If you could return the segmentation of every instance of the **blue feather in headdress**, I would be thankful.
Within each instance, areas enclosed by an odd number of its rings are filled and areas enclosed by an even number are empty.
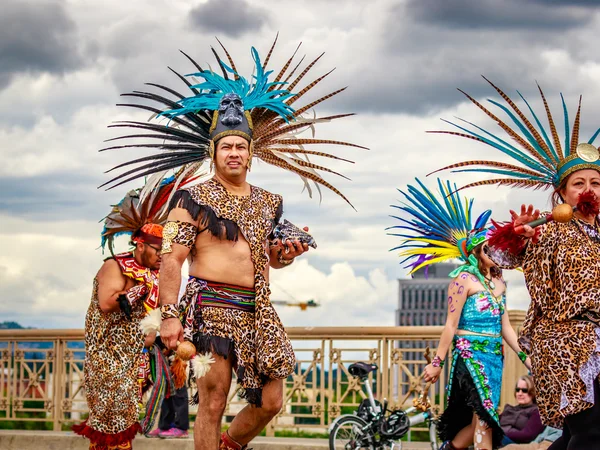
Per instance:
[[[286,90],[273,88],[287,83],[283,82],[269,82],[268,78],[272,71],[264,71],[257,51],[253,46],[251,50],[255,65],[256,73],[253,77],[254,83],[250,84],[246,79],[235,72],[232,68],[221,62],[222,67],[228,72],[237,75],[235,79],[229,80],[211,71],[202,71],[186,75],[204,78],[204,82],[190,86],[191,89],[197,89],[202,91],[194,96],[185,98],[179,101],[181,108],[166,110],[159,114],[171,118],[204,110],[217,110],[221,99],[226,93],[235,93],[242,99],[245,111],[259,107],[268,109],[278,114],[288,122],[288,117],[296,111],[284,101],[295,95]]]

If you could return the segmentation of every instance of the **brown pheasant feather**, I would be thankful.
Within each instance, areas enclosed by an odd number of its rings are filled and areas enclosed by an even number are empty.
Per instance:
[[[311,69],[321,58],[324,54],[324,52],[323,52],[308,65],[297,77],[289,86],[286,86],[286,89],[291,92],[292,92],[295,87],[304,77]]]
[[[547,157],[556,164],[558,164],[551,151],[542,137],[537,130],[528,119],[521,111],[513,101],[499,88],[495,85],[488,79],[484,76],[482,76],[500,95],[511,107],[517,114],[531,133],[538,144],[543,150]]]
[[[234,62],[226,48],[224,46],[218,38],[216,38],[221,47],[225,53],[229,62],[230,65],[234,72],[234,76],[236,80],[240,78],[239,77],[237,73],[237,69]]]
[[[300,117],[303,113],[309,110],[320,103],[344,91],[348,87],[344,87],[322,97],[308,104],[301,108],[297,109],[291,117],[296,118]],[[263,131],[266,133],[270,132],[271,129],[276,127],[280,125],[285,122],[283,119],[277,119]],[[338,118],[341,117],[346,117],[353,114],[352,113],[335,116]],[[319,120],[324,120],[327,118],[322,118]]]
[[[296,78],[291,84],[286,86],[286,90],[292,92],[294,88],[309,71],[324,54],[322,53],[309,64]],[[280,117],[274,112],[269,110],[265,110],[261,117],[259,118],[259,122],[261,125],[263,121],[269,121],[276,117]]]
[[[537,86],[543,101],[544,105],[546,111],[549,124],[553,138],[555,149],[561,161],[564,157],[560,141],[556,127],[546,99],[544,94],[539,84]]]
[[[317,123],[317,121],[313,121],[307,120],[306,122],[296,123],[292,122],[283,126],[275,127],[268,127],[274,130],[268,133],[266,129],[264,134],[260,133],[261,141],[267,141],[271,140],[276,137],[297,130],[304,128],[311,125],[313,123]]]
[[[302,170],[292,166],[288,163],[282,159],[274,155],[265,155],[263,157],[264,161],[269,163],[275,166],[283,168],[296,173],[302,177],[307,178],[329,189],[344,199],[352,208],[356,210],[356,209],[352,204],[339,190],[319,176],[307,171]]]
[[[580,95],[578,108],[576,116],[573,127],[570,146],[570,154],[574,154],[576,151],[579,141],[580,115],[581,107],[581,102],[582,98]]]
[[[277,32],[276,36],[264,61],[262,68],[265,70],[267,66],[272,54],[274,49],[277,42],[279,33]]]
[[[467,93],[460,89],[457,89],[462,93],[473,103],[481,109],[484,113],[497,122],[497,123],[502,129],[525,149],[535,158],[542,164],[550,169],[554,169],[552,167],[544,157],[526,141],[518,134],[514,131],[504,122]]]
[[[452,164],[447,166],[436,170],[426,175],[428,176],[441,171],[446,170],[460,168],[470,166],[489,166],[496,167],[500,169],[508,170],[514,172],[532,176],[539,177],[539,173],[532,170],[527,169],[511,164],[501,162],[485,160],[473,160]]]
[[[301,65],[306,57],[306,55],[304,55],[292,70],[283,81],[284,83],[288,83],[292,76],[294,75]]]
[[[292,55],[287,61],[282,68],[274,80],[274,84],[268,89],[268,93],[269,92],[277,88],[281,84],[275,84],[280,82],[281,79],[289,67],[297,52],[301,45],[300,43]],[[254,111],[252,112],[252,116],[255,128],[259,128],[263,122],[264,115],[271,111],[264,109],[266,110]],[[304,56],[294,69],[289,76],[291,76],[299,66],[303,60]],[[266,63],[263,67],[263,70],[266,69]]]
[[[514,178],[507,178],[503,179],[494,179],[486,180],[470,183],[456,190],[455,192],[465,189],[473,187],[489,185],[494,185],[494,184],[513,187],[520,187],[533,188],[534,190],[541,189],[547,189],[553,187],[552,183],[541,183],[537,181],[531,180],[526,180]]]
[[[269,145],[295,145],[318,144],[331,144],[336,145],[349,146],[368,150],[368,148],[359,145],[341,141],[334,140],[312,139],[306,138],[302,139],[296,138],[289,139],[277,140],[272,140]]]
[[[324,171],[333,174],[337,175],[348,180],[350,180],[351,179],[337,172],[323,166],[318,165],[302,159],[292,157],[291,159],[299,165],[303,167]]]
[[[300,47],[302,43],[299,43],[296,49],[292,55],[287,61],[282,68],[275,78],[273,82],[277,83],[281,80],[283,76],[291,64],[291,63]],[[304,58],[302,58],[300,62],[292,72],[290,75],[291,76],[297,68]],[[269,88],[269,92],[276,88],[276,85],[274,85]]]
[[[295,153],[311,155],[325,157],[346,162],[354,164],[354,161],[353,161],[333,155],[327,153],[316,151],[296,148],[278,147],[270,147],[268,151],[274,151],[282,153]]]

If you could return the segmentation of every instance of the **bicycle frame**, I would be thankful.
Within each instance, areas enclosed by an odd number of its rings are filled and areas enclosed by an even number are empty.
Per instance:
[[[370,404],[374,413],[370,420],[368,421],[361,419],[364,422],[363,430],[367,431],[382,419],[382,415],[385,414],[387,407],[387,401],[382,411],[381,407],[375,403],[375,400],[369,379],[365,377],[362,381]],[[414,415],[409,416],[409,421],[410,427],[433,420],[433,413],[429,410],[427,410]],[[328,430],[330,434],[338,422],[345,417],[352,416],[360,419],[360,417],[356,416],[356,413],[351,414],[345,414],[338,417],[331,423]],[[430,442],[435,443],[436,441],[436,434],[435,427],[430,427]],[[416,412],[418,409],[412,406],[403,411],[408,415]]]

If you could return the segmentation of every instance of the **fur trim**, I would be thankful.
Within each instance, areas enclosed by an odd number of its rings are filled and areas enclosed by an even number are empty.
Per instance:
[[[151,333],[160,331],[161,322],[162,322],[161,316],[161,312],[159,308],[156,308],[148,313],[140,322],[140,328],[145,336]]]
[[[238,237],[239,228],[237,224],[229,219],[219,218],[213,210],[209,206],[198,204],[192,197],[188,190],[177,190],[173,196],[169,205],[169,210],[176,208],[182,208],[188,211],[194,220],[199,220],[203,227],[200,231],[208,230],[213,236],[231,241],[237,241]]]
[[[191,361],[193,369],[194,377],[197,379],[205,376],[211,368],[211,364],[216,363],[211,352],[203,354],[197,354]]]

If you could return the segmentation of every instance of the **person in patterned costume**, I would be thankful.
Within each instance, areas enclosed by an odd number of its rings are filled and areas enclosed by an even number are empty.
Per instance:
[[[108,248],[112,256],[106,259],[94,279],[92,297],[86,316],[85,327],[86,355],[84,365],[84,386],[90,414],[87,420],[72,427],[75,432],[90,439],[90,449],[102,450],[131,448],[131,442],[137,432],[150,432],[162,399],[172,393],[168,364],[157,346],[153,345],[160,325],[159,294],[159,271],[161,260],[163,225],[167,217],[167,201],[175,186],[175,176],[163,180],[146,196],[142,189],[130,190],[105,219],[102,234],[102,249]],[[115,255],[114,240],[119,235],[131,236],[132,251]],[[152,386],[152,393],[146,407],[146,417],[139,423],[142,392]],[[186,184],[194,180],[190,176],[179,181]]]
[[[593,143],[600,131],[596,131],[586,143],[579,140],[581,100],[571,130],[567,107],[563,98],[565,133],[564,139],[560,139],[545,96],[540,88],[550,130],[546,130],[525,99],[521,96],[531,114],[530,118],[501,90],[492,84],[508,106],[491,100],[518,126],[513,129],[472,97],[468,98],[496,121],[521,149],[479,127],[475,129],[457,125],[463,132],[446,132],[483,142],[515,159],[518,164],[481,160],[458,163],[445,168],[504,175],[508,177],[474,182],[464,187],[493,184],[552,189],[552,205],[565,204],[578,209],[564,222],[545,220],[541,226],[533,228],[529,224],[541,215],[533,206],[522,205],[520,212],[511,211],[512,220],[498,229],[490,239],[490,257],[505,268],[522,267],[531,301],[519,338],[521,346],[531,358],[540,414],[544,425],[563,429],[563,436],[551,445],[550,449],[599,449],[600,445],[600,298],[600,226],[598,218],[598,200],[600,196],[600,153]],[[473,169],[465,166],[480,166]]]
[[[162,241],[162,225],[147,223],[133,238],[134,252],[115,255],[105,261],[94,279],[92,298],[86,317],[85,328],[85,339],[86,355],[84,365],[84,386],[90,414],[84,423],[74,426],[75,432],[90,439],[90,449],[98,450],[111,449],[129,449],[136,434],[142,430],[139,421],[140,383],[140,370],[148,365],[143,349],[153,346],[156,332],[144,337],[139,323],[149,311],[158,307],[158,278],[161,259],[160,252]]]
[[[286,267],[307,250],[312,238],[304,231],[296,228],[293,239],[276,239],[273,233],[283,213],[282,197],[248,183],[247,176],[254,158],[299,175],[310,194],[323,185],[348,201],[338,190],[322,178],[318,170],[336,173],[309,160],[308,155],[342,160],[331,154],[305,148],[313,144],[355,145],[339,141],[297,137],[300,132],[311,129],[317,124],[346,116],[318,117],[304,114],[314,106],[342,91],[338,90],[296,109],[291,106],[325,77],[321,77],[293,94],[293,89],[315,64],[316,59],[296,76],[291,57],[271,82],[266,68],[274,47],[274,42],[264,62],[252,47],[255,70],[252,82],[239,75],[226,48],[227,64],[213,49],[223,76],[203,69],[188,57],[198,71],[194,75],[204,81],[193,85],[180,75],[194,95],[186,97],[169,88],[155,85],[176,97],[174,101],[153,93],[135,93],[131,95],[153,100],[167,109],[141,105],[167,121],[164,125],[136,122],[132,126],[148,130],[164,143],[146,145],[166,151],[126,163],[139,165],[108,182],[116,185],[142,175],[159,174],[179,166],[184,174],[195,172],[206,160],[215,175],[191,188],[177,190],[170,202],[170,211],[164,232],[160,295],[162,316],[161,339],[172,350],[185,341],[193,342],[197,353],[190,364],[192,377],[196,379],[199,406],[194,429],[195,449],[243,449],[282,408],[284,381],[295,370],[295,357],[291,343],[269,299],[269,270]],[[226,433],[219,432],[234,370],[241,394],[250,403],[239,412]],[[187,258],[190,263],[187,290],[177,305],[182,265]]]
[[[402,238],[400,255],[410,262],[411,273],[449,259],[458,259],[463,263],[448,275],[452,278],[448,290],[448,314],[435,357],[424,369],[424,379],[428,382],[437,382],[451,346],[451,365],[447,392],[448,404],[438,423],[438,433],[443,442],[442,450],[465,449],[473,443],[475,450],[497,448],[504,434],[500,425],[498,413],[503,369],[503,339],[528,367],[530,363],[519,347],[516,334],[506,313],[506,286],[500,270],[484,251],[487,246],[489,210],[481,214],[473,225],[471,218],[473,200],[462,200],[451,183],[438,180],[439,195],[435,195],[417,178],[418,186],[409,185],[407,192],[400,191],[406,200],[396,208],[408,214],[408,218],[396,217],[402,223],[391,228],[399,231],[391,234]]]

